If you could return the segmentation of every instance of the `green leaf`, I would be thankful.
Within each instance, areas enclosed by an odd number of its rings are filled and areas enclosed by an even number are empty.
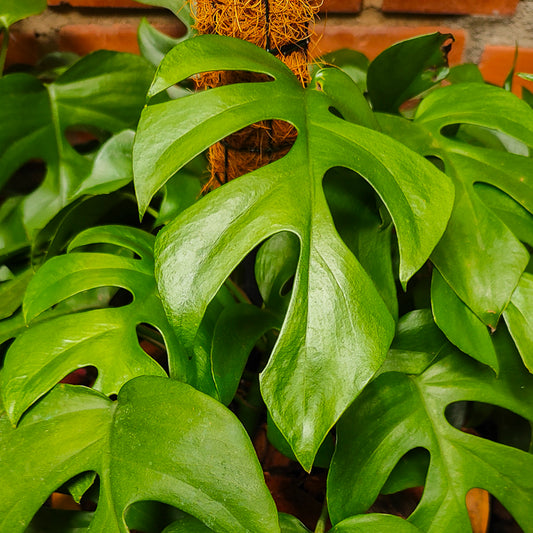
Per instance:
[[[51,492],[80,472],[95,470],[100,478],[99,503],[90,526],[91,531],[126,533],[125,510],[134,503],[148,500],[164,502],[191,514],[217,532],[238,533],[279,533],[277,513],[252,446],[243,428],[233,414],[214,400],[183,383],[156,377],[140,377],[127,383],[120,391],[117,402],[112,402],[102,395],[90,389],[61,385],[57,387],[28,412],[16,429],[5,416],[0,421],[0,447],[2,451],[0,474],[4,484],[3,496],[0,502],[0,529],[14,533],[22,532]],[[30,476],[21,475],[22,470],[33,472]]]
[[[459,401],[483,402],[503,407],[533,422],[533,378],[522,366],[506,332],[499,331],[494,335],[501,370],[500,378],[496,378],[491,369],[460,353],[453,353],[439,360],[419,376],[409,376],[395,372],[383,374],[370,384],[341,419],[337,427],[337,446],[328,480],[328,502],[333,524],[365,511],[372,504],[396,464],[407,452],[416,448],[427,448],[431,458],[422,500],[408,520],[423,531],[461,533],[472,530],[464,498],[471,488],[486,489],[499,500],[526,531],[530,526],[530,509],[533,486],[533,456],[528,453],[460,431],[451,425],[444,416],[446,407]]]
[[[189,0],[142,0],[143,4],[166,8],[176,15],[185,25],[188,32],[195,22],[191,9],[191,6]]]
[[[107,51],[99,51],[85,57],[77,62],[51,84],[44,85],[30,75],[16,74],[6,76],[0,80],[0,99],[3,104],[0,111],[0,122],[4,125],[0,134],[0,188],[14,172],[30,159],[42,159],[46,163],[47,171],[43,183],[24,200],[22,208],[25,226],[30,234],[41,228],[57,213],[74,198],[78,187],[91,173],[93,165],[91,156],[79,154],[68,142],[64,132],[69,128],[83,128],[93,131],[102,137],[119,132],[135,125],[145,101],[145,95],[151,79],[152,69],[146,61],[133,55]]]
[[[149,62],[155,66],[159,65],[163,58],[181,39],[173,38],[156,29],[150,24],[146,18],[143,18],[139,24],[137,36],[139,45],[140,52]]]
[[[368,68],[370,63],[367,57],[362,53],[354,50],[343,48],[326,54],[320,57],[320,63],[326,66],[331,65],[338,67],[346,73],[357,85],[363,94],[367,90],[366,81]]]
[[[339,165],[358,172],[375,188],[389,210],[397,230],[400,252],[400,278],[404,284],[426,259],[443,232],[451,204],[452,190],[446,178],[430,164],[383,134],[344,120],[330,111],[333,102],[321,88],[329,83],[328,76],[343,76],[342,85],[350,81],[342,72],[330,69],[320,73],[320,82],[304,90],[284,64],[263,50],[240,40],[215,36],[201,36],[178,45],[166,57],[150,90],[151,96],[198,72],[225,69],[257,71],[270,75],[275,82],[229,85],[144,109],[134,148],[134,176],[141,214],[157,190],[188,161],[215,142],[251,123],[274,118],[288,121],[298,128],[298,139],[288,155],[282,159],[225,185],[198,201],[159,233],[156,246],[158,283],[169,317],[185,347],[191,349],[207,305],[231,272],[252,249],[273,234],[285,231],[293,232],[300,241],[300,255],[291,302],[275,348],[261,378],[261,391],[271,415],[305,468],[309,468],[322,441],[345,408],[355,398],[382,363],[393,333],[393,321],[369,276],[339,238],[334,226],[321,184],[326,171]]]
[[[398,43],[388,48],[375,58],[369,65],[367,78],[368,94],[375,110],[396,113],[402,103],[423,93],[445,78],[449,72],[447,54],[451,48],[451,44],[445,44],[454,37],[450,34],[433,33],[408,39]]]
[[[165,528],[162,533],[211,533],[214,531],[209,528],[202,522],[193,516],[185,514],[180,519],[174,522]]]
[[[529,106],[533,108],[533,93],[526,88],[522,86],[522,98]]]
[[[513,294],[510,302],[505,311],[503,316],[520,354],[525,365],[533,373],[533,275],[524,272],[518,285]]]
[[[218,395],[218,400],[227,405],[233,400],[243,373],[249,354],[259,339],[273,328],[280,329],[279,320],[272,314],[247,304],[236,304],[223,310],[218,319],[214,330],[211,348],[211,359],[213,378]]]
[[[423,100],[412,123],[399,118],[381,115],[380,124],[385,131],[398,138],[423,155],[440,158],[455,184],[455,205],[447,230],[432,255],[432,260],[446,281],[465,304],[486,324],[495,327],[502,312],[509,300],[529,259],[529,255],[516,236],[477,195],[473,184],[480,182],[496,187],[507,194],[528,212],[533,213],[533,161],[526,157],[464,142],[446,132],[458,125],[467,124],[490,129],[513,138],[529,146],[533,146],[533,111],[514,95],[496,87],[474,83],[462,83],[438,89]]]
[[[291,515],[284,513],[279,513],[279,520],[281,529],[281,533],[311,533],[297,518]]]
[[[332,533],[419,533],[422,531],[402,518],[396,516],[383,514],[366,514],[359,516],[355,516],[342,521],[329,531]]]
[[[395,372],[417,375],[425,371],[432,362],[450,351],[450,344],[435,324],[430,310],[424,309],[411,312],[401,317],[397,325],[396,334],[386,359],[378,373]]]
[[[0,6],[0,28],[9,28],[14,23],[30,16],[38,14],[45,10],[47,6],[46,0],[2,0],[2,4]]]
[[[0,284],[0,320],[1,320],[10,316],[19,308],[22,303],[23,296],[27,286],[33,274],[32,269],[28,269],[17,275],[14,279]]]
[[[106,394],[116,394],[126,381],[138,375],[165,375],[164,371],[139,345],[136,328],[140,324],[149,324],[160,331],[167,346],[171,376],[183,377],[182,352],[167,321],[158,295],[153,272],[153,237],[137,229],[115,226],[92,228],[82,233],[72,241],[70,248],[106,243],[125,248],[137,254],[139,258],[125,257],[111,253],[73,252],[53,258],[42,266],[32,280],[26,292],[24,304],[24,317],[30,322],[51,307],[68,298],[93,288],[110,286],[123,288],[131,292],[133,299],[132,303],[116,308],[95,309],[61,316],[31,325],[9,348],[0,377],[0,387],[5,407],[12,421],[16,421],[29,406],[73,370],[90,365],[95,366],[99,372],[94,388]]]
[[[29,247],[30,243],[25,231],[23,223],[22,204],[24,198],[22,196],[8,197],[0,206],[0,261],[3,261]]]
[[[450,68],[449,72],[446,78],[449,82],[453,84],[469,82],[485,83],[483,76],[479,68],[476,64],[472,63],[464,63]]]
[[[487,326],[462,302],[435,268],[432,275],[431,294],[432,310],[437,324],[451,342],[461,350],[482,363],[489,365],[498,374],[498,361]]]

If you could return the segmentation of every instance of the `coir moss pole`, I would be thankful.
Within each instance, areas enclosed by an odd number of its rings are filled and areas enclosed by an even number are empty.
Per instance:
[[[279,58],[291,69],[304,85],[309,82],[308,55],[308,48],[314,20],[322,0],[196,0],[196,28],[200,34],[217,34],[241,38],[262,47]],[[296,130],[288,123],[276,120],[261,122],[248,127],[226,138],[209,149],[209,155],[211,178],[205,189],[210,190],[237,177],[261,167],[280,158],[287,153],[296,138]],[[264,75],[245,72],[229,72],[222,71],[203,74],[198,81],[199,88],[210,88],[232,83],[265,80]]]

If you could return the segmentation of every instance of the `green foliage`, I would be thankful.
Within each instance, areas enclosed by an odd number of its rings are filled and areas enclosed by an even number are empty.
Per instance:
[[[306,91],[283,64],[265,52],[240,40],[204,35],[178,45],[164,59],[149,92],[152,96],[193,74],[215,68],[255,71],[270,75],[275,82],[223,87],[181,99],[149,106],[143,112],[134,148],[135,179],[141,214],[156,191],[185,163],[211,144],[257,120],[277,118],[291,122],[298,130],[298,139],[287,157],[214,191],[181,215],[159,234],[156,248],[158,284],[171,320],[185,347],[192,346],[207,305],[229,274],[252,248],[273,234],[284,230],[295,233],[300,242],[300,255],[292,297],[276,346],[261,377],[262,393],[270,413],[303,465],[308,469],[326,433],[382,363],[392,334],[393,322],[368,275],[337,235],[322,188],[323,174],[332,167],[342,166],[359,172],[378,190],[396,226],[400,250],[400,279],[405,283],[427,258],[444,229],[453,195],[447,181],[433,166],[379,133],[336,117],[328,108],[339,103],[336,82],[358,95],[358,87],[338,70],[319,71]],[[337,110],[353,119],[367,114],[366,102],[355,99],[354,105],[345,104]],[[208,222],[218,212],[216,225]],[[195,295],[186,288],[195,285]],[[329,350],[337,344],[334,356]]]
[[[485,84],[476,65],[447,66],[450,35],[432,34],[398,43],[372,61],[352,50],[333,51],[312,68],[312,82],[305,89],[281,61],[247,42],[216,36],[193,37],[191,10],[185,0],[149,0],[145,3],[168,9],[188,26],[183,39],[168,38],[143,21],[137,35],[144,58],[99,51],[80,60],[54,56],[41,67],[41,79],[27,74],[9,74],[0,79],[0,459],[0,531],[55,532],[234,533],[325,533],[329,517],[333,533],[376,532],[467,532],[471,529],[465,498],[470,488],[485,488],[503,504],[526,532],[531,531],[533,460],[530,451],[533,396],[533,278],[530,254],[533,244],[533,112],[528,91],[522,102],[508,91]],[[294,125],[299,135],[287,156],[205,194],[206,148],[252,123],[279,119]],[[278,498],[277,482],[298,481],[294,495],[323,480],[308,516],[278,513],[260,468]],[[379,497],[424,485],[422,499],[408,519],[367,511]],[[221,70],[258,72],[268,81],[235,84],[193,94],[191,78],[200,73]],[[0,65],[6,52],[8,25],[45,7],[40,1],[2,3],[0,29],[4,34]],[[37,161],[44,161],[46,176],[23,189],[18,182]],[[70,494],[81,510],[61,510],[47,500],[52,492]],[[73,132],[90,133],[90,144],[71,146]]]
[[[5,416],[1,421],[0,441],[3,457],[0,467],[1,477],[10,489],[0,501],[0,526],[4,531],[22,532],[50,492],[81,472],[96,471],[100,479],[99,504],[91,523],[91,531],[127,532],[124,512],[132,503],[148,500],[162,501],[180,508],[202,520],[215,531],[276,533],[279,529],[274,503],[264,484],[261,470],[247,436],[235,416],[217,402],[185,384],[163,378],[143,377],[129,381],[121,391],[116,403],[97,392],[84,388],[60,385],[26,414],[17,429],[13,429]],[[31,470],[33,476],[19,476],[20,467]],[[27,452],[23,457],[19,452],[20,448]]]

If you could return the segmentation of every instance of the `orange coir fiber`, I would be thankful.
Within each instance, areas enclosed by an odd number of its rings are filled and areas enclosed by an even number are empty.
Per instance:
[[[314,19],[323,0],[196,0],[196,28],[200,34],[217,34],[241,38],[262,47],[283,61],[294,72],[304,87],[310,80],[308,46],[313,29]],[[267,120],[247,127],[229,136],[209,149],[209,157],[211,177],[203,191],[209,191],[229,181],[279,159],[287,153],[298,135],[293,126],[281,120]],[[221,71],[202,74],[197,80],[197,87],[206,89],[234,83],[264,81],[268,79],[265,75],[238,71]]]

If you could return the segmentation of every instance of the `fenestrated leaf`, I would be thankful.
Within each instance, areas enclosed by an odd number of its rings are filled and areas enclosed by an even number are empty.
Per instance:
[[[422,501],[408,520],[427,533],[439,532],[462,533],[472,530],[464,498],[471,488],[486,489],[500,501],[526,531],[530,530],[531,494],[533,487],[533,456],[529,453],[478,437],[455,428],[445,419],[446,406],[459,401],[483,402],[503,407],[533,422],[533,377],[523,367],[506,332],[499,330],[494,336],[501,372],[497,379],[491,369],[458,352],[439,359],[422,374],[414,376],[393,372],[383,374],[370,384],[337,424],[337,445],[328,481],[328,502],[333,524],[365,511],[373,502],[399,459],[407,452],[416,448],[427,448],[431,457]]]
[[[421,533],[421,530],[405,520],[397,516],[376,513],[374,514],[368,514],[352,517],[342,521],[329,531],[332,533]]]
[[[434,33],[426,35],[414,37],[395,44],[384,51],[371,62],[368,68],[367,78],[368,94],[375,110],[396,113],[400,105],[409,99],[419,95],[432,87],[448,75],[448,61],[447,56],[452,44],[446,42],[454,39],[451,34]]]
[[[133,55],[107,51],[99,51],[85,57],[77,62],[51,84],[44,85],[33,77],[25,74],[15,74],[6,76],[0,80],[0,121],[3,125],[0,135],[0,188],[15,171],[31,159],[42,159],[48,167],[43,183],[25,199],[23,206],[24,222],[30,233],[43,227],[59,210],[70,202],[79,185],[89,176],[92,168],[91,156],[80,155],[70,144],[64,134],[68,127],[87,128],[105,136],[135,125],[145,101],[145,96],[152,74],[152,67],[143,59]]]
[[[425,156],[434,156],[443,160],[447,173],[453,178],[456,193],[454,209],[447,230],[432,255],[432,260],[446,281],[466,305],[486,324],[495,327],[502,312],[509,300],[529,259],[529,255],[516,236],[478,196],[474,188],[475,183],[482,182],[502,190],[527,211],[533,213],[533,161],[529,158],[500,150],[474,145],[443,134],[447,129],[463,124],[478,126],[499,132],[529,146],[533,146],[533,111],[514,95],[496,87],[474,83],[463,83],[438,89],[423,100],[412,123],[396,117],[380,115],[380,123],[383,129]]]
[[[446,335],[449,340],[461,350],[481,362],[488,365],[498,374],[498,361],[487,326],[463,303],[442,277],[436,268],[432,274],[431,295],[432,308],[435,321],[439,327]]]
[[[271,55],[249,43],[218,36],[201,36],[178,45],[167,55],[149,92],[151,96],[198,72],[225,69],[256,71],[270,75],[275,81],[222,87],[170,102],[148,106],[144,111],[134,147],[134,173],[141,214],[157,190],[182,166],[207,147],[231,133],[259,120],[280,119],[295,124],[299,138],[286,157],[221,187],[196,203],[160,232],[157,242],[157,277],[170,319],[185,346],[191,349],[207,305],[229,274],[256,245],[277,232],[290,231],[300,239],[300,256],[291,302],[276,346],[261,379],[262,392],[272,417],[305,467],[310,469],[315,453],[332,425],[380,366],[393,333],[393,321],[368,275],[337,235],[322,189],[322,178],[327,170],[340,165],[355,170],[371,183],[385,203],[396,226],[400,251],[400,278],[404,283],[425,261],[445,228],[453,191],[446,177],[431,165],[383,134],[339,118],[329,110],[333,104],[344,116],[344,108],[352,112],[349,95],[343,107],[328,97],[329,91],[338,96],[328,78],[352,85],[354,93],[361,92],[340,70],[322,71],[315,76],[320,79],[305,91],[285,65]]]
[[[139,259],[108,253],[71,253],[53,258],[44,264],[32,280],[26,292],[23,310],[26,320],[30,322],[51,307],[70,297],[94,288],[110,286],[123,288],[131,292],[133,300],[130,304],[115,308],[96,309],[61,316],[31,325],[9,348],[0,377],[2,396],[6,410],[13,421],[17,420],[27,408],[66,375],[76,369],[91,365],[99,370],[94,388],[106,394],[116,394],[126,381],[138,375],[165,375],[164,371],[139,345],[135,327],[146,322],[160,331],[167,345],[171,375],[182,378],[181,350],[168,323],[159,298],[153,272],[153,236],[140,230],[117,226],[90,228],[71,241],[70,250],[83,246],[105,243],[125,248],[138,255]]]
[[[125,512],[133,503],[147,500],[158,501],[172,505],[201,520],[210,528],[221,533],[279,533],[277,513],[252,446],[244,430],[234,415],[216,401],[183,383],[156,377],[140,377],[127,383],[120,391],[117,402],[112,402],[102,395],[90,389],[61,385],[57,387],[28,412],[16,429],[5,416],[0,419],[0,448],[2,452],[0,476],[4,484],[0,506],[0,529],[14,533],[22,532],[51,492],[80,472],[94,469],[100,477],[99,503],[90,526],[91,531],[110,533],[127,533]],[[22,470],[30,471],[33,475],[19,475]]]
[[[45,10],[47,6],[46,0],[2,0],[0,7],[0,35],[2,28],[9,28],[14,23],[30,16],[38,14]]]
[[[512,336],[525,365],[533,373],[533,275],[525,272],[513,294],[510,302],[503,315]]]

